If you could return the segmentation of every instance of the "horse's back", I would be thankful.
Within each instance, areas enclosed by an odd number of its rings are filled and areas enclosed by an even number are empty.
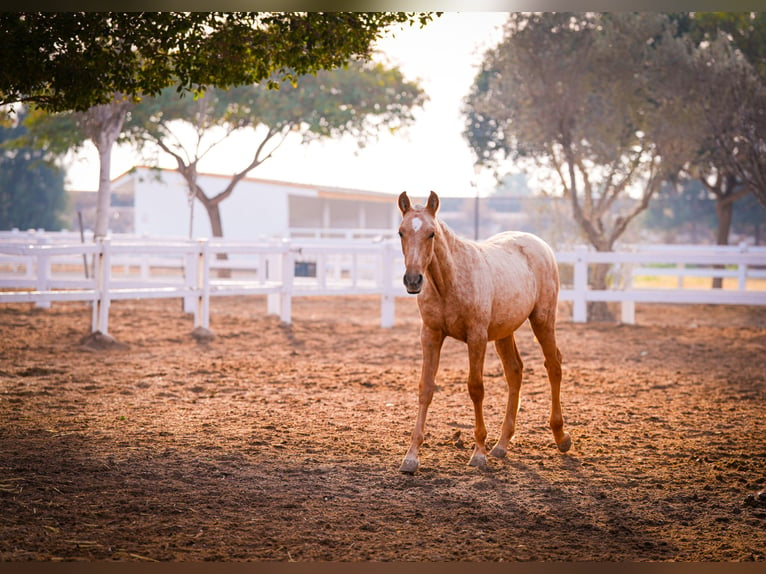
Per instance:
[[[555,308],[558,297],[559,285],[558,268],[554,253],[548,244],[537,236],[529,233],[512,231],[496,234],[483,243],[489,259],[495,260],[492,267],[496,268],[493,313],[501,316],[507,313],[514,316],[513,322],[518,321],[517,313],[521,313],[525,320],[531,313]]]
[[[545,270],[549,271],[553,268],[558,269],[553,251],[546,242],[534,234],[517,231],[506,231],[495,235],[486,240],[485,244],[493,250],[499,250],[513,257],[523,257],[531,269],[541,271]]]

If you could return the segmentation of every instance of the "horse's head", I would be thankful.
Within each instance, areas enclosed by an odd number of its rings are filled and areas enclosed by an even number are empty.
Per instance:
[[[403,217],[399,230],[406,268],[403,281],[408,293],[416,294],[421,291],[424,280],[424,273],[431,261],[434,251],[434,241],[437,230],[436,213],[439,207],[439,199],[436,193],[431,190],[426,206],[412,205],[406,192],[401,193],[398,200],[398,205],[402,213]]]

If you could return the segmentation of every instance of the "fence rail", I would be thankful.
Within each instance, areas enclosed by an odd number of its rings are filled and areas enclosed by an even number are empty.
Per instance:
[[[571,264],[573,268],[573,287],[561,289],[560,299],[573,301],[572,321],[587,322],[587,303],[591,301],[621,302],[621,322],[635,324],[635,303],[684,303],[766,305],[766,286],[756,289],[748,289],[748,279],[766,280],[766,248],[741,244],[737,246],[631,246],[615,252],[596,252],[584,246],[578,246],[571,250],[556,253],[559,264]],[[736,289],[696,289],[682,288],[684,277],[734,277],[738,279]],[[607,264],[612,266],[615,288],[602,290],[588,288],[588,267],[595,264]],[[635,286],[635,277],[673,275],[679,278],[676,289],[658,288],[640,288]]]
[[[39,232],[34,234],[0,234],[0,303],[32,302],[43,308],[56,301],[89,301],[92,305],[92,331],[108,333],[109,305],[112,300],[154,298],[184,298],[184,310],[194,315],[194,327],[209,328],[210,297],[259,294],[267,296],[267,311],[290,323],[294,296],[372,294],[381,296],[381,327],[391,327],[394,323],[396,296],[405,296],[402,285],[403,259],[397,242],[379,237],[372,239],[296,239],[253,242],[215,239],[197,241],[118,237],[94,243],[77,243],[69,236]],[[741,245],[729,247],[669,246],[634,246],[615,252],[596,252],[583,246],[558,251],[557,257],[563,276],[572,280],[563,281],[559,299],[572,302],[572,321],[587,322],[587,304],[591,301],[620,302],[622,322],[634,323],[636,302],[766,305],[766,248]],[[682,289],[684,277],[724,277],[737,279],[736,289]],[[613,287],[600,291],[588,287],[589,267],[596,264],[610,264]],[[638,276],[678,276],[678,288],[636,287]]]

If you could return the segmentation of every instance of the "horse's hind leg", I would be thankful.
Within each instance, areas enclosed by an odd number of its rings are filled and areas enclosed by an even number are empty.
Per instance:
[[[564,423],[560,399],[560,388],[562,376],[561,361],[562,357],[556,343],[555,326],[555,314],[546,316],[546,320],[542,320],[534,314],[530,318],[532,329],[542,348],[545,360],[545,364],[551,388],[551,408],[550,425],[559,450],[566,453],[571,447],[571,438],[568,432],[563,431]]]
[[[499,439],[490,453],[493,457],[501,458],[505,457],[509,443],[515,432],[516,417],[518,412],[520,391],[522,377],[523,363],[516,344],[513,333],[508,337],[495,341],[495,346],[502,363],[505,376],[508,386],[508,397],[506,411]]]

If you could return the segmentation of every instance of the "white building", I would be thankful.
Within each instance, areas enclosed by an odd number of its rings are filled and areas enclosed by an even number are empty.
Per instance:
[[[224,237],[234,239],[254,239],[318,234],[323,230],[363,230],[369,235],[393,233],[398,226],[400,215],[396,204],[398,192],[390,194],[360,190],[308,185],[246,177],[238,183],[232,194],[220,204],[223,232]],[[172,170],[138,167],[112,181],[112,197],[113,209],[119,207],[122,219],[133,223],[122,230],[140,235],[159,236],[188,237],[191,223],[193,238],[212,237],[208,214],[203,205],[197,200],[190,204],[187,185],[179,172]],[[223,191],[230,180],[229,176],[210,174],[198,174],[198,184],[209,198]]]

